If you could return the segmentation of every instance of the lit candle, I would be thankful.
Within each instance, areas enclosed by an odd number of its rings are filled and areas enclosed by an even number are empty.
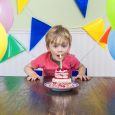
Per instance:
[[[62,58],[61,60],[62,56],[60,54],[60,69],[62,69]]]

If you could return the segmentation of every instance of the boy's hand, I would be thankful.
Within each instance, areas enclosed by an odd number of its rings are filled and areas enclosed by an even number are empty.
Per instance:
[[[80,79],[82,81],[87,81],[91,79],[91,78],[85,75],[79,75],[79,74],[74,78],[76,79]]]
[[[33,77],[29,76],[27,78],[28,81],[34,81],[39,80],[41,79],[37,77]]]
[[[27,78],[28,81],[33,81],[40,80],[39,74],[38,76],[37,74],[33,72],[33,73],[30,74]]]

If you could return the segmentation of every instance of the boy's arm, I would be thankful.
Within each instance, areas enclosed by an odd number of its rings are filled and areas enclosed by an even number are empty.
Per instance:
[[[24,70],[28,77],[27,76],[27,80],[31,80],[34,81],[38,79],[40,79],[39,75],[34,71],[31,65],[31,63],[27,64],[24,68]]]
[[[76,78],[76,79],[79,78],[81,80],[90,80],[90,77],[89,77],[85,75],[86,71],[86,69],[84,65],[82,64],[81,63],[78,70],[78,74]]]

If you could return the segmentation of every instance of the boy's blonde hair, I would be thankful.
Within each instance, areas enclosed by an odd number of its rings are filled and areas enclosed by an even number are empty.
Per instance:
[[[56,43],[57,42],[57,38],[61,38],[61,40],[65,40],[68,41],[70,46],[71,46],[72,37],[70,33],[67,29],[60,25],[55,25],[57,26],[54,26],[50,29],[46,35],[45,42],[46,40],[46,46],[49,47],[49,44],[52,43]]]

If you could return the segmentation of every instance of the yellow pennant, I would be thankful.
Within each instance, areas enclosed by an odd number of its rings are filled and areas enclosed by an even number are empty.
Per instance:
[[[2,59],[5,54],[7,47],[8,43],[6,31],[5,30],[1,23],[0,24],[0,61]]]
[[[107,46],[105,43],[99,42],[98,43],[102,48],[106,49],[106,45]]]
[[[18,14],[20,14],[29,1],[30,0],[17,0],[18,10]]]
[[[100,18],[88,24],[83,27],[82,27],[92,38],[94,40],[97,42],[101,39],[100,38],[104,32],[104,22],[102,18]]]

